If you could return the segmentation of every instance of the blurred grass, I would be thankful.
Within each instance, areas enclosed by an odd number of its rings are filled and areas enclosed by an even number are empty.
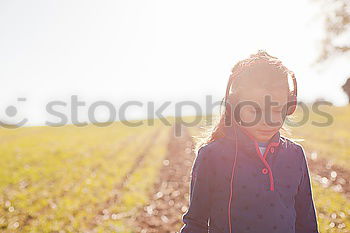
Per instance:
[[[317,214],[317,218],[319,226],[320,233],[339,232],[350,232],[350,219],[349,217],[350,213],[350,200],[346,198],[340,193],[334,191],[329,188],[322,187],[322,185],[318,183],[313,179],[312,184],[313,196],[316,208]]]
[[[308,105],[308,110],[309,114],[303,113],[302,108],[298,107],[296,112],[295,117],[292,121],[297,122],[301,122],[302,118],[306,120],[306,122],[300,126],[296,127],[289,126],[292,132],[292,137],[302,139],[304,140],[300,142],[307,151],[316,152],[319,157],[329,160],[338,165],[350,170],[350,105],[342,107],[324,105],[319,107],[320,111],[325,112],[332,120],[325,126],[318,126],[317,123],[322,123],[329,122],[325,116],[313,111],[310,105]]]

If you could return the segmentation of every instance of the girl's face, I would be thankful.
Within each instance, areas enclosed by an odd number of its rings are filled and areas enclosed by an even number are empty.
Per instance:
[[[250,88],[243,91],[239,94],[239,98],[240,108],[236,109],[240,115],[240,118],[242,122],[241,126],[249,133],[259,142],[266,142],[282,127],[284,119],[283,115],[285,114],[288,97],[286,90],[286,88],[270,88],[269,90],[262,88]]]

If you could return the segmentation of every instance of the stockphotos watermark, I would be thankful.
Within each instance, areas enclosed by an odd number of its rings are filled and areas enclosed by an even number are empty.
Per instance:
[[[83,107],[87,112],[87,118],[91,124],[101,127],[108,126],[115,122],[118,115],[118,120],[130,127],[136,127],[145,124],[154,125],[154,118],[159,118],[163,124],[171,126],[171,123],[162,115],[167,108],[171,108],[170,105],[174,104],[173,109],[175,112],[175,124],[178,126],[182,125],[188,127],[196,126],[202,122],[204,117],[207,124],[211,124],[213,117],[215,107],[220,107],[224,109],[224,104],[221,100],[214,102],[211,95],[206,95],[204,107],[206,111],[203,111],[203,106],[197,102],[189,100],[176,102],[168,101],[163,102],[161,106],[156,109],[154,101],[144,103],[136,100],[126,101],[117,108],[113,103],[104,100],[100,100],[93,102],[89,105],[84,101],[79,99],[77,95],[71,95],[69,101],[56,100],[50,101],[45,104],[45,111],[47,115],[58,120],[55,121],[45,121],[45,126],[58,127],[67,125],[70,119],[72,124],[80,127],[88,125],[88,123],[78,121],[79,117],[79,112]],[[264,101],[264,112],[258,103],[251,101],[241,101],[235,106],[231,106],[233,116],[240,116],[241,110],[246,107],[249,107],[255,111],[255,119],[249,122],[241,122],[246,126],[252,126],[258,123],[263,115],[266,122],[269,126],[277,126],[278,122],[273,122],[271,115],[276,113],[272,106],[278,106],[277,102],[271,101],[271,96],[266,95]],[[311,109],[306,104],[298,102],[298,105],[301,110],[301,118],[297,121],[285,118],[285,124],[294,127],[300,126],[306,124],[310,119],[310,110],[315,114],[324,118],[322,122],[318,122],[312,121],[311,124],[318,127],[326,127],[332,124],[334,120],[332,115],[327,112],[321,111],[320,107],[325,105],[329,106],[331,103],[324,101],[317,101],[311,105]],[[127,121],[126,114],[131,107],[146,108],[147,119],[138,121]],[[24,118],[12,124],[0,121],[0,125],[4,128],[9,128],[13,129],[23,126],[28,122],[28,118]],[[14,117],[21,111],[14,105],[8,105],[5,110],[5,115],[9,118]],[[183,121],[183,113],[185,108],[190,108],[194,110],[194,120],[190,122]],[[107,110],[108,114],[108,120],[104,121],[98,121],[96,116],[100,108]],[[286,103],[276,112],[282,116],[286,113],[288,103]],[[28,98],[17,98],[17,102],[25,102]],[[70,113],[65,113],[69,110]]]

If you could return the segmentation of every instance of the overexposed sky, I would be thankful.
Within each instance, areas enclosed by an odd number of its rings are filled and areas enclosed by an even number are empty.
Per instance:
[[[320,7],[309,0],[281,1],[277,0],[219,1],[169,1],[159,0],[143,1],[139,0],[123,1],[62,1],[26,1],[6,0],[0,2],[0,76],[2,80],[0,114],[1,118],[9,122],[16,122],[23,118],[28,118],[28,125],[39,125],[50,119],[55,122],[56,117],[50,118],[45,110],[45,105],[52,100],[70,101],[70,96],[75,95],[88,106],[95,101],[103,100],[111,102],[116,108],[129,99],[144,102],[153,101],[159,106],[165,101],[173,101],[168,111],[170,115],[174,112],[172,107],[176,101],[191,100],[204,103],[206,95],[211,95],[219,101],[224,95],[229,73],[235,63],[260,49],[265,49],[268,53],[281,59],[284,64],[296,73],[300,100],[309,101],[321,96],[339,105],[347,104],[347,99],[340,87],[349,75],[345,59],[340,59],[316,68],[310,66],[318,54],[323,33],[322,22],[320,18]],[[127,112],[132,117],[142,116],[147,109],[134,106]],[[9,119],[5,114],[7,106],[17,107],[17,115]],[[81,110],[81,119],[85,119],[87,108]],[[16,101],[20,97],[26,98],[25,102]]]

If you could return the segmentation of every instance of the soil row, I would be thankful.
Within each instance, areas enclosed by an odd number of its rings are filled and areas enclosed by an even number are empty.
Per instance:
[[[188,205],[189,183],[190,173],[194,157],[192,150],[192,142],[191,137],[187,128],[182,126],[181,131],[181,136],[175,136],[175,126],[170,131],[170,138],[166,157],[163,162],[163,165],[160,171],[159,179],[156,183],[150,198],[149,204],[138,210],[136,215],[130,218],[130,224],[136,227],[136,232],[146,233],[155,232],[169,233],[172,232],[179,232],[182,224],[182,215],[187,211]]]

